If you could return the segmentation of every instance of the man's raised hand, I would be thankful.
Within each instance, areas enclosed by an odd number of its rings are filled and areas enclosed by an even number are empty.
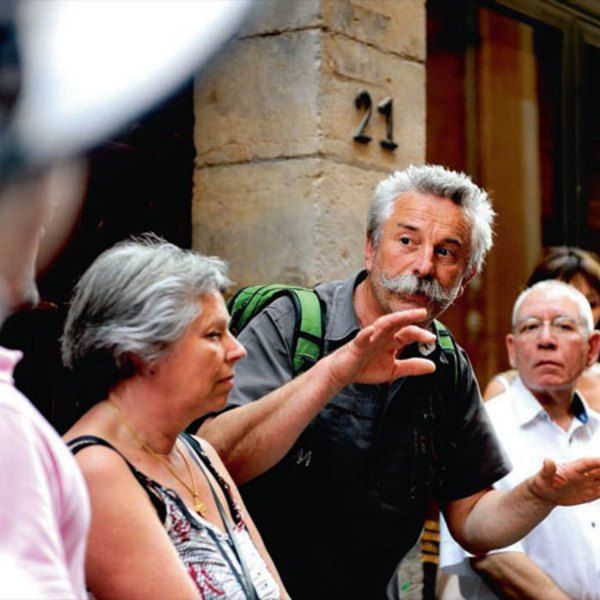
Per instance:
[[[362,329],[355,338],[330,355],[329,362],[330,377],[341,386],[354,382],[375,384],[392,381],[399,377],[429,374],[435,370],[435,364],[430,360],[422,358],[402,359],[398,358],[404,348],[413,343],[433,343],[437,339],[433,333],[416,324],[424,321],[427,313],[425,309],[410,309],[392,313],[381,317],[372,324]]]

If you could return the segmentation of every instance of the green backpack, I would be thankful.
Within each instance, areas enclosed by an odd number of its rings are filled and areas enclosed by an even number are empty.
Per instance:
[[[278,284],[246,286],[240,289],[227,303],[228,309],[231,316],[230,327],[233,334],[237,336],[243,330],[253,317],[279,297],[288,296],[294,305],[296,325],[292,342],[293,372],[294,377],[307,370],[323,356],[324,348],[324,336],[325,308],[315,290],[298,286]],[[435,319],[434,323],[442,351],[448,355],[454,367],[454,379],[456,384],[458,376],[458,364],[455,345],[449,330],[440,322]]]
[[[318,296],[314,290],[306,288],[281,284],[259,285],[243,287],[228,301],[228,308],[231,316],[230,327],[233,334],[237,336],[242,331],[252,318],[279,297],[286,296],[290,298],[293,304],[295,312],[295,323],[294,336],[292,341],[293,373],[294,377],[305,371],[318,361],[323,354],[324,346],[324,309]]]

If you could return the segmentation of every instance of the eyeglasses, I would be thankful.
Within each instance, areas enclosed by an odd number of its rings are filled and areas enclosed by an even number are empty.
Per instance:
[[[559,337],[568,337],[580,332],[581,327],[584,325],[583,321],[578,321],[572,318],[563,316],[557,316],[550,320],[547,319],[543,320],[535,318],[528,318],[518,322],[515,327],[515,333],[522,338],[533,339],[537,339],[541,334],[545,323],[548,323],[552,334]]]

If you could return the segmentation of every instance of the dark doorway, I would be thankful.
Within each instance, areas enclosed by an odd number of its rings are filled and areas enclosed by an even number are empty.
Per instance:
[[[64,432],[79,415],[77,393],[60,362],[59,341],[69,296],[78,278],[100,253],[118,241],[140,233],[151,231],[182,247],[191,247],[191,200],[194,153],[193,134],[193,84],[191,80],[162,105],[115,137],[90,152],[87,187],[80,216],[62,254],[39,281],[41,295],[44,301],[39,307],[15,314],[5,322],[0,333],[0,344],[24,351],[24,357],[15,370],[16,385],[37,407],[59,432]]]

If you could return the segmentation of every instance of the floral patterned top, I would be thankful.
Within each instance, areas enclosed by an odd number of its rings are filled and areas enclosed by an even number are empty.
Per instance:
[[[230,536],[205,519],[189,510],[177,493],[148,477],[137,469],[119,453],[136,479],[145,490],[154,506],[160,519],[188,572],[198,587],[200,597],[206,600],[245,600],[247,596],[243,583],[243,571]],[[221,487],[227,500],[234,523],[231,530],[243,555],[257,595],[260,600],[276,600],[280,599],[279,588],[251,539],[241,512],[233,499],[229,486],[214,467],[205,453],[198,445],[198,452],[188,444],[183,445],[193,451]],[[89,446],[100,445],[119,452],[104,439],[94,436],[82,436],[71,440],[68,444],[74,454]]]

